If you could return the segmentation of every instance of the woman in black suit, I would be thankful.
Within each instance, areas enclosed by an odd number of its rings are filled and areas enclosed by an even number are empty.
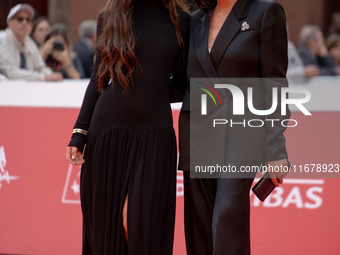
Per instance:
[[[190,42],[187,73],[189,78],[281,78],[279,83],[274,83],[277,88],[286,87],[287,53],[287,45],[286,22],[283,8],[279,3],[268,0],[195,0],[196,4],[200,9],[193,13],[190,31]],[[179,119],[180,140],[180,158],[179,169],[184,170],[185,200],[185,228],[187,251],[187,255],[241,255],[250,254],[250,233],[249,228],[250,208],[249,193],[254,177],[248,178],[240,178],[190,179],[190,132],[190,104],[189,100],[190,90],[186,91]],[[242,165],[257,166],[261,165],[287,166],[287,155],[283,133],[286,128],[280,125],[279,121],[272,127],[270,122],[259,128],[240,128],[236,129],[226,128],[224,160],[225,165],[234,165],[238,167]],[[256,109],[269,109],[272,105],[272,99],[273,83],[264,82],[259,85],[253,87]],[[257,116],[257,119],[289,119],[290,113],[288,109],[285,115],[281,115],[280,98],[279,93],[278,108],[268,116]],[[228,116],[232,115],[233,96],[228,93],[222,101],[228,105]],[[282,181],[277,173],[270,173],[271,180],[277,187]],[[253,116],[246,108],[244,119],[249,119]]]

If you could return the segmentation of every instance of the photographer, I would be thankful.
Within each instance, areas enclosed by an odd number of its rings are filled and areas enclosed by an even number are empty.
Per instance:
[[[61,72],[64,78],[73,79],[77,79],[84,78],[84,72],[79,58],[72,50],[72,49],[66,28],[63,24],[56,24],[49,28],[49,30],[47,31],[43,46],[40,51],[41,55],[45,62],[52,70],[57,72]]]

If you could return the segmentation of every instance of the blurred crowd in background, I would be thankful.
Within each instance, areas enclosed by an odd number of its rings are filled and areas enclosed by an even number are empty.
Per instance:
[[[62,24],[51,24],[47,17],[36,17],[36,13],[32,6],[28,4],[18,4],[11,9],[7,17],[7,29],[0,31],[0,80],[18,80],[41,81],[61,81],[64,79],[73,79],[90,78],[94,64],[94,59],[96,36],[96,27],[97,25],[95,20],[84,20],[80,25],[78,31],[80,40],[73,46],[71,42],[69,32],[66,26]]]
[[[36,12],[30,4],[18,4],[9,11],[7,18],[7,28],[0,31],[0,80],[60,81],[64,79],[73,79],[90,78],[93,69],[96,37],[96,20],[84,20],[80,25],[78,31],[80,40],[73,46],[71,41],[68,29],[64,24],[51,24],[47,17],[37,17]],[[300,31],[298,45],[288,41],[288,56],[289,60],[287,78],[310,78],[318,76],[335,76],[340,75],[340,13],[336,12],[332,16],[332,20],[328,30],[328,34],[324,35],[318,26],[312,25],[304,25]],[[287,30],[289,38],[289,29],[287,24]]]
[[[310,78],[318,76],[333,76],[340,75],[340,13],[337,12],[332,14],[331,23],[326,38],[318,26],[312,25],[305,25],[301,28],[299,36],[298,47],[296,48],[292,41],[288,41],[288,54],[289,62],[287,74],[287,78]],[[287,24],[288,38],[289,36],[289,29]]]

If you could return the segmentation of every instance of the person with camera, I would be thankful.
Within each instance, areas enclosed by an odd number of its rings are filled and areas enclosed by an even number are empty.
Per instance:
[[[32,19],[34,15],[34,8],[28,4],[16,4],[10,11],[7,17],[7,29],[3,31],[0,31],[0,72],[10,80],[14,79],[36,81],[62,81],[63,77],[60,73],[54,72],[49,68],[48,68],[39,54],[39,50],[36,44],[29,35],[32,29]]]
[[[52,70],[57,72],[61,72],[64,78],[73,79],[79,79],[85,77],[82,65],[80,60],[76,54],[72,51],[72,47],[70,46],[70,42],[68,34],[66,27],[62,24],[55,24],[48,29],[43,45],[40,51],[41,55],[45,62]]]

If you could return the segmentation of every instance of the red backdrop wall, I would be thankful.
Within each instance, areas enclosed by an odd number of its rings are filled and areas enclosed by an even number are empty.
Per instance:
[[[82,218],[79,200],[79,167],[71,167],[65,158],[65,149],[69,140],[73,124],[80,109],[65,107],[16,107],[0,106],[0,254],[41,254],[56,255],[81,254],[81,234]],[[340,198],[338,194],[339,179],[332,179],[322,176],[316,179],[286,179],[281,187],[275,190],[271,196],[262,204],[251,192],[251,232],[252,254],[256,255],[307,254],[311,255],[328,254],[339,254],[337,246],[340,224],[338,217],[340,210]],[[298,126],[287,130],[286,134],[288,150],[291,162],[296,165],[317,163],[340,164],[339,154],[340,138],[339,134],[340,112],[336,111],[328,112],[312,112],[312,117],[307,117],[297,112],[293,112],[292,117],[298,121]],[[183,185],[182,172],[177,173],[177,206],[174,254],[185,255],[183,211]],[[173,110],[174,126],[177,131],[178,110]]]

